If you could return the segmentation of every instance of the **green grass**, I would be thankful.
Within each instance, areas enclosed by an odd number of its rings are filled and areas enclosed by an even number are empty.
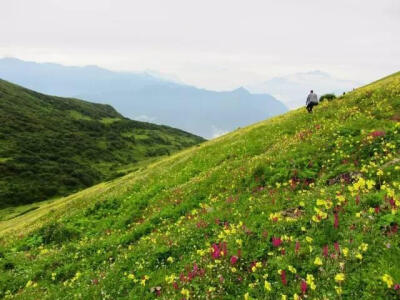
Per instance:
[[[400,152],[400,72],[331,101],[318,105],[312,114],[300,109],[239,130],[148,164],[121,178],[95,186],[63,199],[59,199],[40,208],[0,223],[0,297],[20,299],[183,299],[282,299],[282,294],[292,299],[398,299],[399,293],[396,284],[400,283],[400,238],[396,228],[400,223]]]
[[[130,120],[123,117],[110,106],[91,103],[79,100],[48,96],[0,80],[0,207],[13,206],[36,202],[59,196],[64,196],[105,180],[118,177],[123,174],[120,170],[144,160],[169,154],[203,141],[203,139],[180,130],[164,126]],[[146,136],[145,140],[135,139],[135,135]]]

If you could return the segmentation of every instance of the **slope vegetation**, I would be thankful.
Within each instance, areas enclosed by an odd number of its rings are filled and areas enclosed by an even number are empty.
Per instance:
[[[62,200],[65,204],[30,222],[34,211],[14,219],[19,225],[12,230],[3,231],[0,254],[0,296],[19,299],[69,299],[73,298],[94,299],[274,299],[397,299],[399,295],[400,271],[399,225],[400,159],[399,155],[400,139],[400,72],[329,102],[321,103],[311,115],[302,109],[251,126],[164,159],[112,182],[96,186]]]
[[[203,139],[176,129],[127,119],[123,117],[110,106],[91,103],[75,99],[68,99],[44,95],[0,80],[0,207],[34,202],[69,193],[119,175],[121,167],[152,157],[164,155],[201,142]]]

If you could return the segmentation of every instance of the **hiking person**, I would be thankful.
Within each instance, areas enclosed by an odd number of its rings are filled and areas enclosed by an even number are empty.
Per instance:
[[[318,98],[317,94],[314,93],[313,90],[311,90],[307,98],[306,104],[306,108],[309,113],[311,113],[314,105],[315,106],[318,105]]]

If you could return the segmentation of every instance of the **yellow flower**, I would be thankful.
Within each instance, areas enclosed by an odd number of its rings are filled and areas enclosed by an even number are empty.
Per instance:
[[[264,282],[264,287],[266,291],[270,292],[272,289],[271,284],[267,281]]]
[[[297,271],[293,266],[289,265],[288,268],[291,273],[296,274]]]
[[[362,251],[362,252],[366,252],[368,248],[368,244],[364,243],[362,243],[359,247],[358,249]]]
[[[363,258],[362,254],[358,252],[356,255],[356,259],[357,258],[360,260],[364,259]]]
[[[315,290],[316,288],[316,286],[314,282],[314,276],[311,274],[307,274],[306,279],[307,284],[309,285],[312,290]]]
[[[169,263],[173,263],[174,262],[174,258],[170,256],[170,257],[167,258],[167,260]]]
[[[309,244],[310,243],[314,240],[310,237],[306,236],[306,240]]]
[[[379,169],[376,174],[378,175],[376,176],[382,176],[384,174],[382,170],[380,169]]]
[[[347,257],[349,252],[349,249],[346,247],[342,249],[342,252],[345,257]]]
[[[393,279],[390,275],[386,274],[385,273],[382,277],[382,281],[384,281],[386,283],[388,288],[391,288],[393,285]]]
[[[339,295],[343,294],[342,293],[342,288],[339,286],[335,286],[336,293]]]
[[[249,300],[249,293],[245,293],[247,294],[244,294],[244,300]]]
[[[295,293],[293,296],[293,300],[300,300],[300,297]]]
[[[130,274],[129,273],[128,278],[134,280],[132,279],[136,279],[135,278],[134,274]]]
[[[336,197],[339,202],[340,203],[341,203],[345,202],[345,197],[342,195],[337,195]]]
[[[165,281],[170,284],[171,284],[175,281],[176,277],[175,274],[171,274],[170,276],[165,276]]]
[[[340,283],[345,280],[345,274],[343,273],[339,273],[337,274],[336,274],[335,278],[334,278],[336,282]]]
[[[182,288],[181,293],[182,295],[188,299],[189,299],[190,295],[190,294],[189,290],[188,290],[184,288]]]
[[[287,296],[285,294],[281,294],[281,300],[287,300]]]
[[[257,262],[256,265],[257,268],[261,268],[262,267],[262,263],[261,262]]]
[[[319,266],[323,264],[321,259],[318,257],[316,257],[314,261],[315,266],[316,265],[320,265]]]
[[[26,284],[26,286],[27,288],[31,286],[32,286],[33,283],[30,279]]]
[[[231,272],[235,273],[236,271],[237,273],[237,269],[234,267],[232,267],[231,270]]]

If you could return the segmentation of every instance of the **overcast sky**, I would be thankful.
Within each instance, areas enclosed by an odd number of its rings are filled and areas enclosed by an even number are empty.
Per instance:
[[[400,0],[195,0],[0,0],[1,15],[0,20],[0,57],[9,56],[42,62],[56,62],[68,65],[84,65],[93,64],[115,70],[139,71],[144,70],[154,70],[178,76],[183,81],[201,87],[224,90],[286,74],[314,70],[322,70],[340,78],[361,81],[369,81],[400,70]]]

